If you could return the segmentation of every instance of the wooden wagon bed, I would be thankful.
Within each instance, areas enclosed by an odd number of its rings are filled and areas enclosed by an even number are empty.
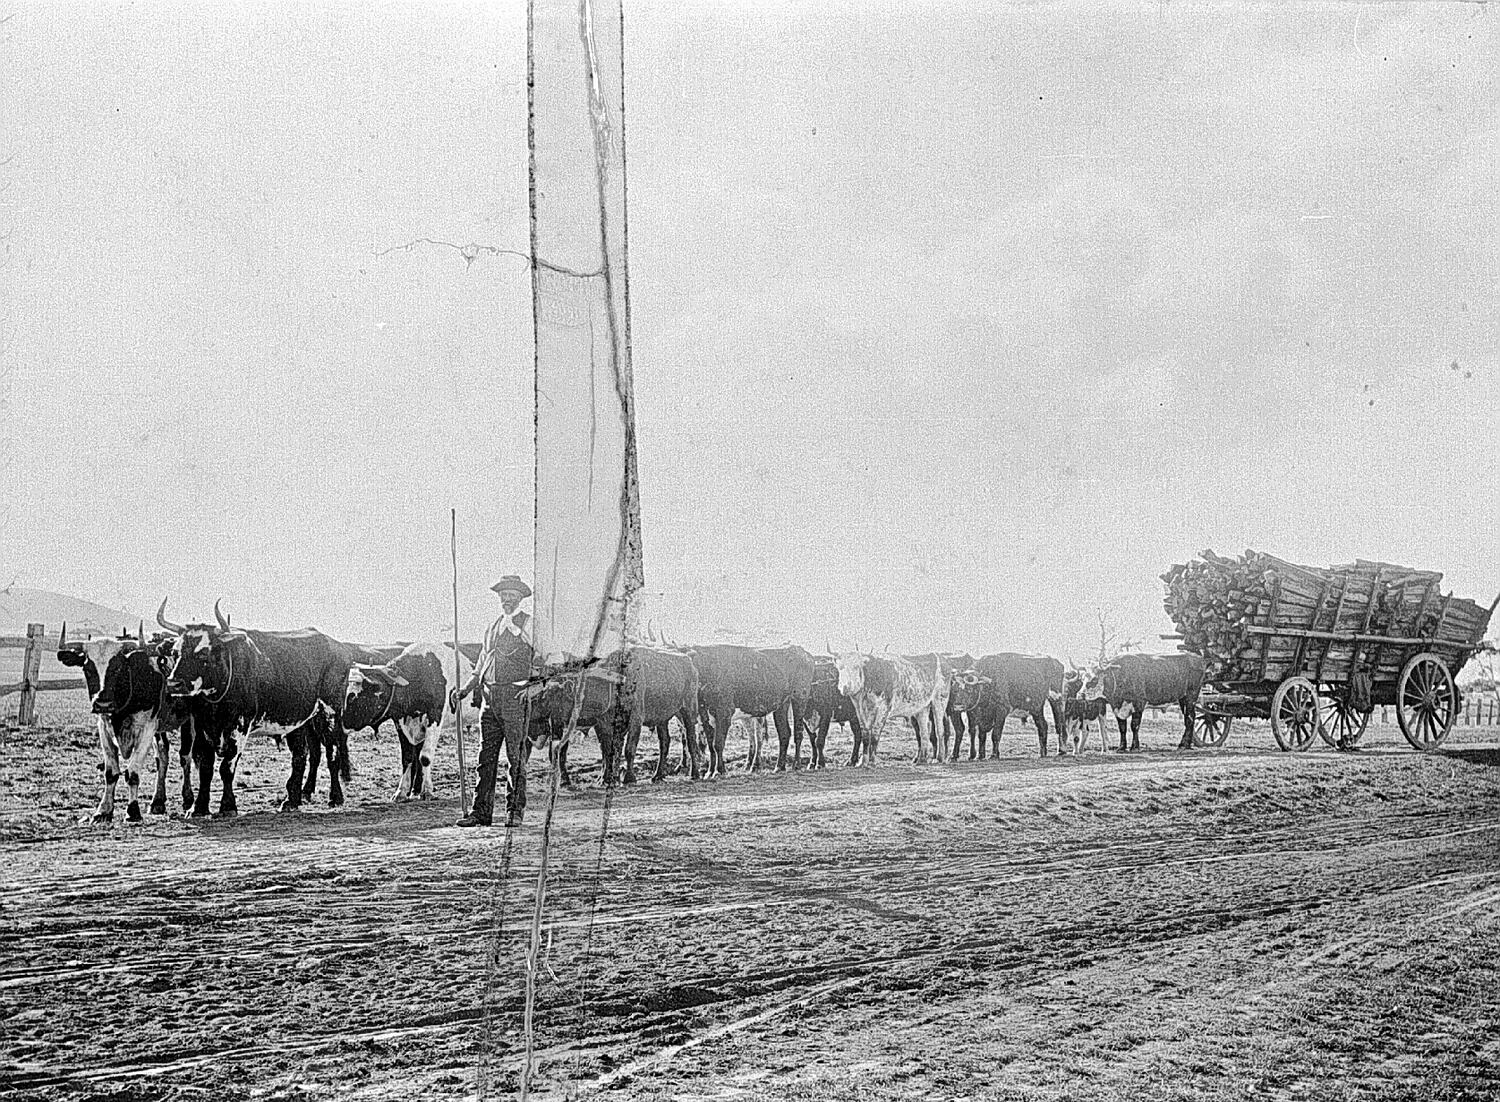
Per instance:
[[[1183,648],[1205,659],[1205,692],[1200,700],[1199,739],[1205,745],[1223,744],[1233,716],[1267,717],[1282,749],[1306,749],[1316,737],[1343,748],[1356,744],[1375,705],[1395,705],[1402,734],[1419,750],[1435,749],[1450,732],[1461,706],[1454,678],[1470,657],[1484,647],[1483,638],[1500,597],[1488,609],[1441,591],[1442,574],[1368,559],[1326,568],[1307,567],[1253,550],[1233,559],[1205,551],[1199,559],[1174,566],[1162,577],[1167,586],[1165,608],[1179,630]]]

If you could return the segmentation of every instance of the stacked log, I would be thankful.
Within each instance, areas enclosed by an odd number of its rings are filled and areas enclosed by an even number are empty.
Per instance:
[[[1357,635],[1383,635],[1469,642],[1481,639],[1490,614],[1470,601],[1440,596],[1441,573],[1364,560],[1326,568],[1302,566],[1253,549],[1233,558],[1206,550],[1196,560],[1174,565],[1161,576],[1167,588],[1163,607],[1183,638],[1183,648],[1205,658],[1205,678],[1214,681],[1276,681],[1297,672],[1332,682],[1347,680],[1361,651],[1352,641],[1277,637],[1247,631],[1251,626]],[[1411,649],[1390,647],[1379,654],[1382,671]]]

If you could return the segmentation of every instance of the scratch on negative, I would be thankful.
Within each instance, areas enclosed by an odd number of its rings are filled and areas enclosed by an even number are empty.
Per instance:
[[[595,335],[592,309],[588,318],[590,362],[590,412],[587,503],[589,512],[592,513],[598,416],[596,386],[597,370],[595,351]]]

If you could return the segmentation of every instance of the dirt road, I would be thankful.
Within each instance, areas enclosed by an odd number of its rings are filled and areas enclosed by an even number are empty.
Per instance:
[[[1488,1098],[1500,1096],[1500,765],[1492,732],[1456,732],[1450,754],[1417,756],[1389,730],[1372,730],[1364,754],[1278,754],[1264,731],[1238,731],[1225,752],[1174,754],[1166,722],[1146,733],[1147,753],[1038,760],[1030,732],[1017,733],[999,762],[912,766],[902,744],[876,769],[649,785],[614,796],[601,848],[604,797],[593,768],[557,802],[537,1022],[541,1098],[599,1091],[617,1099],[966,1099]],[[261,811],[224,821],[77,826],[97,798],[88,732],[76,728],[5,744],[1,1009],[5,1038],[0,1097],[53,1098],[385,1099],[474,1097],[483,1079],[503,1098],[518,1084],[522,966],[546,785],[538,764],[527,826],[514,834],[455,830],[455,800],[394,805],[394,745],[356,738],[351,805],[287,816]],[[242,809],[270,808],[286,773],[286,755],[266,741],[246,753]],[[451,760],[439,783],[455,791]]]

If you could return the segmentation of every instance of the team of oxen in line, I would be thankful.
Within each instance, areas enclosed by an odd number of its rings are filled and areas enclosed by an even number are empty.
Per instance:
[[[728,773],[725,743],[736,715],[752,721],[746,768],[759,768],[767,719],[778,733],[777,771],[801,766],[803,739],[809,741],[809,768],[826,768],[826,742],[831,723],[847,723],[854,741],[851,765],[873,766],[892,721],[906,721],[916,735],[916,761],[960,759],[965,734],[970,761],[996,753],[1008,718],[1016,712],[1032,720],[1042,756],[1048,752],[1050,710],[1060,754],[1068,740],[1076,754],[1089,724],[1111,709],[1119,725],[1119,750],[1138,750],[1141,718],[1147,706],[1180,705],[1188,748],[1203,665],[1197,655],[1125,655],[1090,670],[1066,669],[1056,658],[1019,654],[811,654],[801,647],[679,646],[661,640],[626,647],[593,663],[563,662],[509,688],[527,702],[532,746],[561,739],[570,724],[598,737],[606,786],[634,783],[637,746],[643,727],[656,734],[660,748],[653,780],[663,780],[671,767],[671,720],[683,730],[681,764],[694,780]],[[430,798],[439,734],[454,723],[453,648],[423,643],[378,649],[343,643],[313,629],[276,632],[235,628],[215,604],[216,624],[179,625],[165,619],[166,601],[156,615],[162,632],[113,639],[60,642],[59,661],[83,670],[98,726],[104,789],[94,820],[112,819],[115,787],[124,778],[129,788],[128,818],[141,819],[139,780],[155,758],[154,814],[166,813],[166,773],[174,745],[182,764],[182,808],[196,816],[208,814],[215,761],[221,782],[219,814],[235,814],[234,776],[242,737],[259,730],[285,740],[293,758],[281,809],[292,810],[315,794],[320,756],[327,762],[330,805],[343,803],[342,782],[350,779],[347,732],[391,723],[398,733],[403,771],[396,799]],[[569,784],[566,739],[558,749],[561,778]],[[459,684],[471,677],[468,657],[457,656]]]

